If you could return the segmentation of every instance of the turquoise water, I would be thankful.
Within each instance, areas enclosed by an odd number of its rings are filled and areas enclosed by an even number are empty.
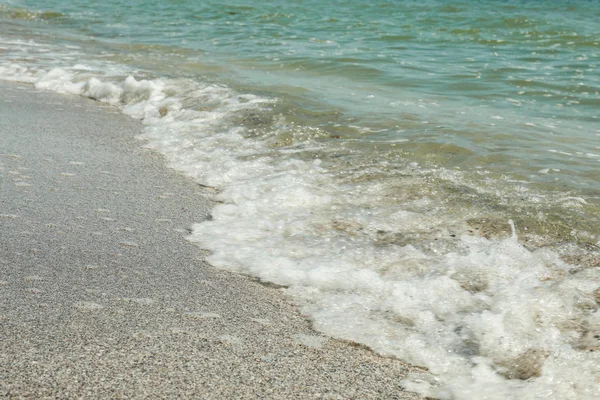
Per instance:
[[[323,332],[368,344],[374,349],[427,367],[439,382],[421,376],[406,386],[441,398],[473,398],[471,393],[488,390],[491,398],[595,398],[600,383],[595,332],[600,332],[600,112],[600,2],[594,1],[316,1],[165,1],[155,4],[145,1],[17,1],[0,4],[0,78],[32,83],[40,89],[79,94],[112,104],[148,126],[142,135],[146,145],[164,154],[169,165],[204,185],[215,187],[225,205],[214,208],[213,221],[197,225],[191,239],[213,252],[210,263],[286,285],[290,293],[306,301],[305,310]],[[524,363],[522,357],[545,367],[518,380],[509,365]]]
[[[298,106],[337,116],[308,122],[339,135],[336,123],[345,125],[344,135],[363,137],[383,142],[407,138],[406,152],[429,158],[448,166],[466,168],[482,167],[514,176],[550,190],[564,190],[565,185],[576,190],[598,189],[600,157],[597,108],[600,104],[598,63],[600,59],[598,29],[599,3],[591,1],[539,2],[535,1],[395,2],[247,2],[163,2],[151,6],[142,2],[29,2],[12,3],[6,12],[19,7],[44,14],[31,14],[28,21],[42,33],[80,40],[95,38],[106,43],[85,43],[88,47],[110,45],[115,58],[154,72],[176,76],[203,76],[250,90],[273,91],[276,96],[292,95]],[[159,66],[148,64],[148,56]],[[361,126],[357,133],[351,126]]]

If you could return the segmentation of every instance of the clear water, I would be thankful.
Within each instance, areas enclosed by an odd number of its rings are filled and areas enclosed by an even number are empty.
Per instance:
[[[0,78],[34,83],[39,88],[79,94],[112,104],[147,124],[142,136],[148,146],[164,154],[170,165],[202,184],[217,188],[222,203],[213,210],[213,220],[195,226],[191,240],[212,251],[210,263],[286,285],[323,332],[370,345],[375,351],[405,359],[429,370],[403,383],[408,389],[443,398],[578,398],[600,398],[600,249],[600,23],[599,1],[343,1],[227,1],[102,2],[17,0],[0,6]]]

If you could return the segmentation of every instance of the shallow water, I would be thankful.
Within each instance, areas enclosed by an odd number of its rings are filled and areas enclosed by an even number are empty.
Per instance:
[[[82,1],[13,1],[0,8],[0,78],[34,83],[37,88],[82,95],[112,104],[147,125],[141,137],[148,146],[164,154],[170,165],[200,183],[217,188],[219,201],[210,221],[196,225],[189,239],[212,252],[208,262],[287,286],[287,292],[299,298],[318,329],[425,367],[428,371],[403,383],[406,388],[442,398],[588,399],[600,397],[600,223],[600,127],[596,110],[600,102],[598,2],[466,1],[452,3],[428,0],[417,2],[230,2],[226,3],[174,1],[151,5],[141,2],[88,4]]]

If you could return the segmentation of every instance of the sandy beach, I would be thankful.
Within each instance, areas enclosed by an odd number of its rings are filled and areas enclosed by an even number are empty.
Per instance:
[[[403,391],[400,384],[410,367],[398,360],[381,357],[366,349],[318,334],[282,290],[247,277],[212,268],[203,261],[203,251],[185,240],[190,224],[209,218],[212,193],[164,166],[163,160],[134,138],[141,129],[141,124],[100,103],[78,97],[37,91],[32,86],[1,82],[0,95],[0,398],[178,398],[233,399],[249,398],[406,399],[419,397]]]

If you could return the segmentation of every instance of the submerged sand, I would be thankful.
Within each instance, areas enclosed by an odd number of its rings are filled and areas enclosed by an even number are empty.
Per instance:
[[[204,262],[202,251],[185,240],[190,225],[210,217],[211,193],[165,167],[159,156],[147,150],[134,138],[141,130],[140,123],[118,113],[114,108],[83,98],[36,91],[32,86],[0,82],[0,398],[182,398],[223,399],[259,398],[404,399],[420,397],[403,391],[400,384],[411,367],[395,359],[380,357],[366,349],[324,336],[312,330],[308,321],[281,289],[261,284],[253,279],[213,268]]]

